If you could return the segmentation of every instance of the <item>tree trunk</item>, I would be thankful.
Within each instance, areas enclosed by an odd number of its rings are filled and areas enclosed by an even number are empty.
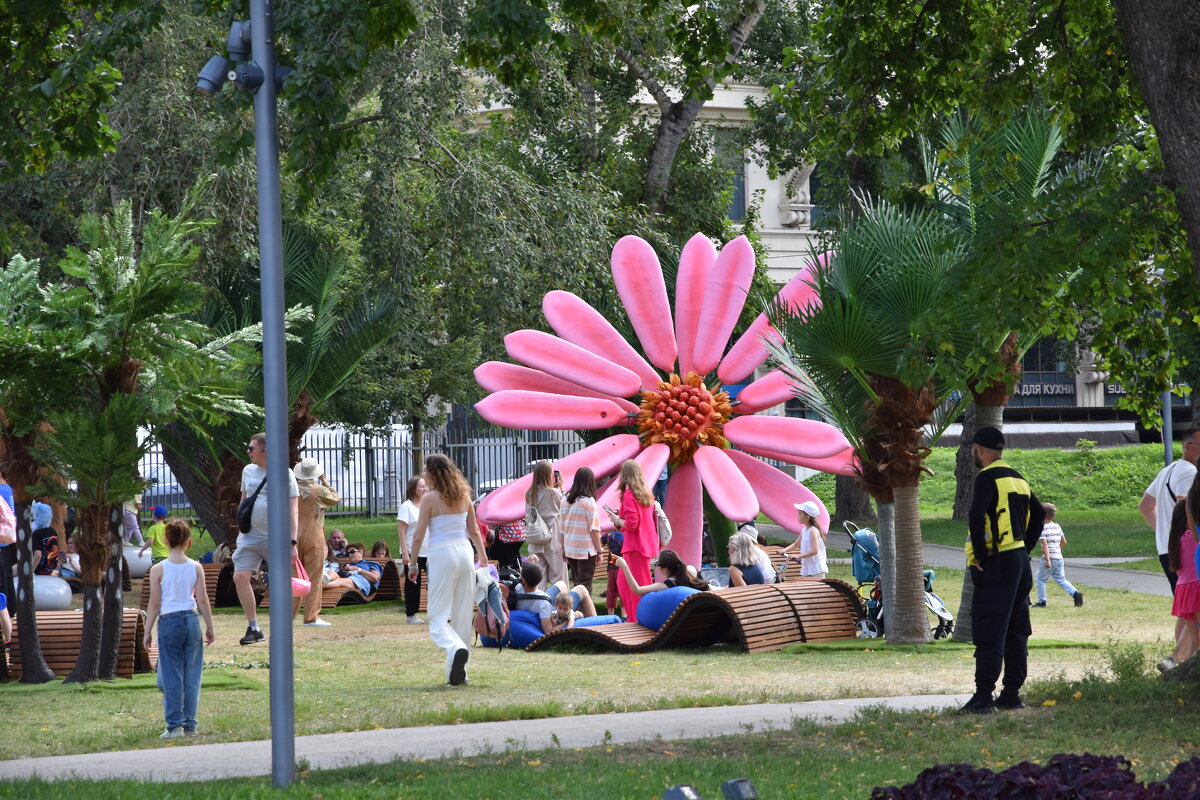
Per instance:
[[[970,642],[972,638],[971,612],[974,585],[970,573],[970,566],[966,564],[964,555],[964,578],[959,607],[956,616],[952,640],[960,642]],[[977,428],[989,426],[1003,430],[1003,406],[985,405],[976,402],[974,405]],[[968,496],[972,493],[975,470],[973,457],[971,463],[972,468],[971,489],[968,489]],[[964,544],[968,532],[964,531]]]
[[[412,464],[412,474],[419,475],[423,472],[424,464],[424,443],[425,433],[424,418],[414,415],[411,419],[412,441],[413,448],[411,452]]]
[[[36,621],[32,572],[32,557],[33,549],[31,525],[31,498],[23,488],[14,485],[17,522],[17,542],[7,549],[15,550],[17,568],[16,587],[16,611],[18,631],[21,649],[22,674],[20,682],[40,684],[53,680],[54,676],[43,656]]]
[[[99,679],[115,678],[118,664],[123,616],[122,560],[123,556],[123,515],[121,506],[115,504],[110,507],[108,527],[108,547],[109,553],[103,584],[103,603],[101,635],[97,673]]]
[[[207,450],[197,444],[187,449],[187,458],[171,447],[163,447],[163,457],[187,498],[194,515],[218,544],[228,539],[228,522],[218,498],[216,479],[220,466]],[[191,440],[179,430],[179,426],[172,425],[168,435],[171,440],[180,444]]]
[[[883,604],[883,617],[885,633],[889,630],[892,618],[895,595],[895,506],[893,502],[877,501],[878,515],[878,533],[880,557],[880,580],[881,600]]]
[[[871,505],[869,494],[859,486],[855,476],[835,475],[835,510],[830,522],[839,524],[845,521],[860,521],[874,522],[876,518],[875,512]]]
[[[661,114],[656,138],[649,156],[643,192],[643,203],[655,214],[661,214],[667,206],[671,173],[679,150],[704,102],[701,98],[694,97],[687,100],[670,104]]]
[[[97,679],[99,672],[103,606],[102,595],[102,573],[109,561],[109,527],[108,514],[111,506],[86,506],[78,510],[79,524],[76,536],[77,547],[80,556],[82,593],[83,597],[82,627],[78,659],[73,669],[66,679],[66,683],[89,682]],[[121,578],[118,572],[117,581]]]
[[[973,485],[976,471],[971,446],[971,440],[977,428],[976,421],[976,406],[972,402],[963,414],[961,435],[956,455],[955,478],[955,495],[951,519],[957,521],[965,521],[971,504]]]
[[[1114,0],[1118,21],[1123,32],[1127,50],[1158,138],[1167,175],[1186,231],[1196,275],[1200,280],[1200,6],[1188,0]]]
[[[919,485],[894,487],[895,501],[895,562],[893,611],[886,627],[887,643],[923,643],[930,640],[930,628],[924,599],[923,554],[919,512]]]

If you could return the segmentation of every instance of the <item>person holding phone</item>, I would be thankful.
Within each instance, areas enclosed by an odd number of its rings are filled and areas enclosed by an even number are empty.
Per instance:
[[[621,499],[619,514],[606,509],[615,528],[623,534],[623,556],[630,574],[638,585],[647,585],[652,583],[650,562],[660,552],[654,508],[654,498],[647,485],[640,465],[635,460],[626,460],[622,465],[618,480],[618,489]],[[628,621],[637,622],[637,608],[641,595],[633,590],[623,571],[617,578],[617,587]]]

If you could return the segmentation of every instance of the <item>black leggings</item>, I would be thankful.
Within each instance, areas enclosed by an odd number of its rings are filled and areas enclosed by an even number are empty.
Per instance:
[[[1163,571],[1169,582],[1173,596],[1175,593],[1178,576],[1177,573],[1169,568],[1169,555],[1160,553],[1159,558]]]
[[[415,616],[419,610],[421,590],[420,592],[421,573],[427,574],[427,557],[418,557],[416,568],[418,572],[417,581],[408,581],[409,570],[414,568],[410,566],[405,566],[403,578],[406,613],[409,616]]]

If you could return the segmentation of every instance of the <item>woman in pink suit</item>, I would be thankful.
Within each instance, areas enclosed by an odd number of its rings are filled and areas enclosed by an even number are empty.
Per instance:
[[[622,554],[633,576],[642,586],[651,583],[651,562],[659,553],[659,541],[655,521],[654,498],[646,483],[641,467],[636,461],[626,459],[621,468],[618,483],[618,490],[621,499],[619,512],[615,514],[609,509],[609,515],[615,527],[622,532],[624,539]],[[629,622],[637,622],[637,605],[641,598],[628,584],[622,572],[617,581],[617,588]]]

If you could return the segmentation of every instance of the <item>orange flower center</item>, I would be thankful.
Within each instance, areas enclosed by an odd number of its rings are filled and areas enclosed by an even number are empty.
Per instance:
[[[689,461],[699,445],[709,445],[724,448],[728,446],[722,431],[724,423],[730,418],[732,411],[727,392],[707,388],[698,376],[690,371],[683,380],[676,374],[671,374],[668,381],[660,382],[658,391],[648,391],[643,394],[637,425],[644,444],[665,443],[671,447],[670,462],[675,463]]]

